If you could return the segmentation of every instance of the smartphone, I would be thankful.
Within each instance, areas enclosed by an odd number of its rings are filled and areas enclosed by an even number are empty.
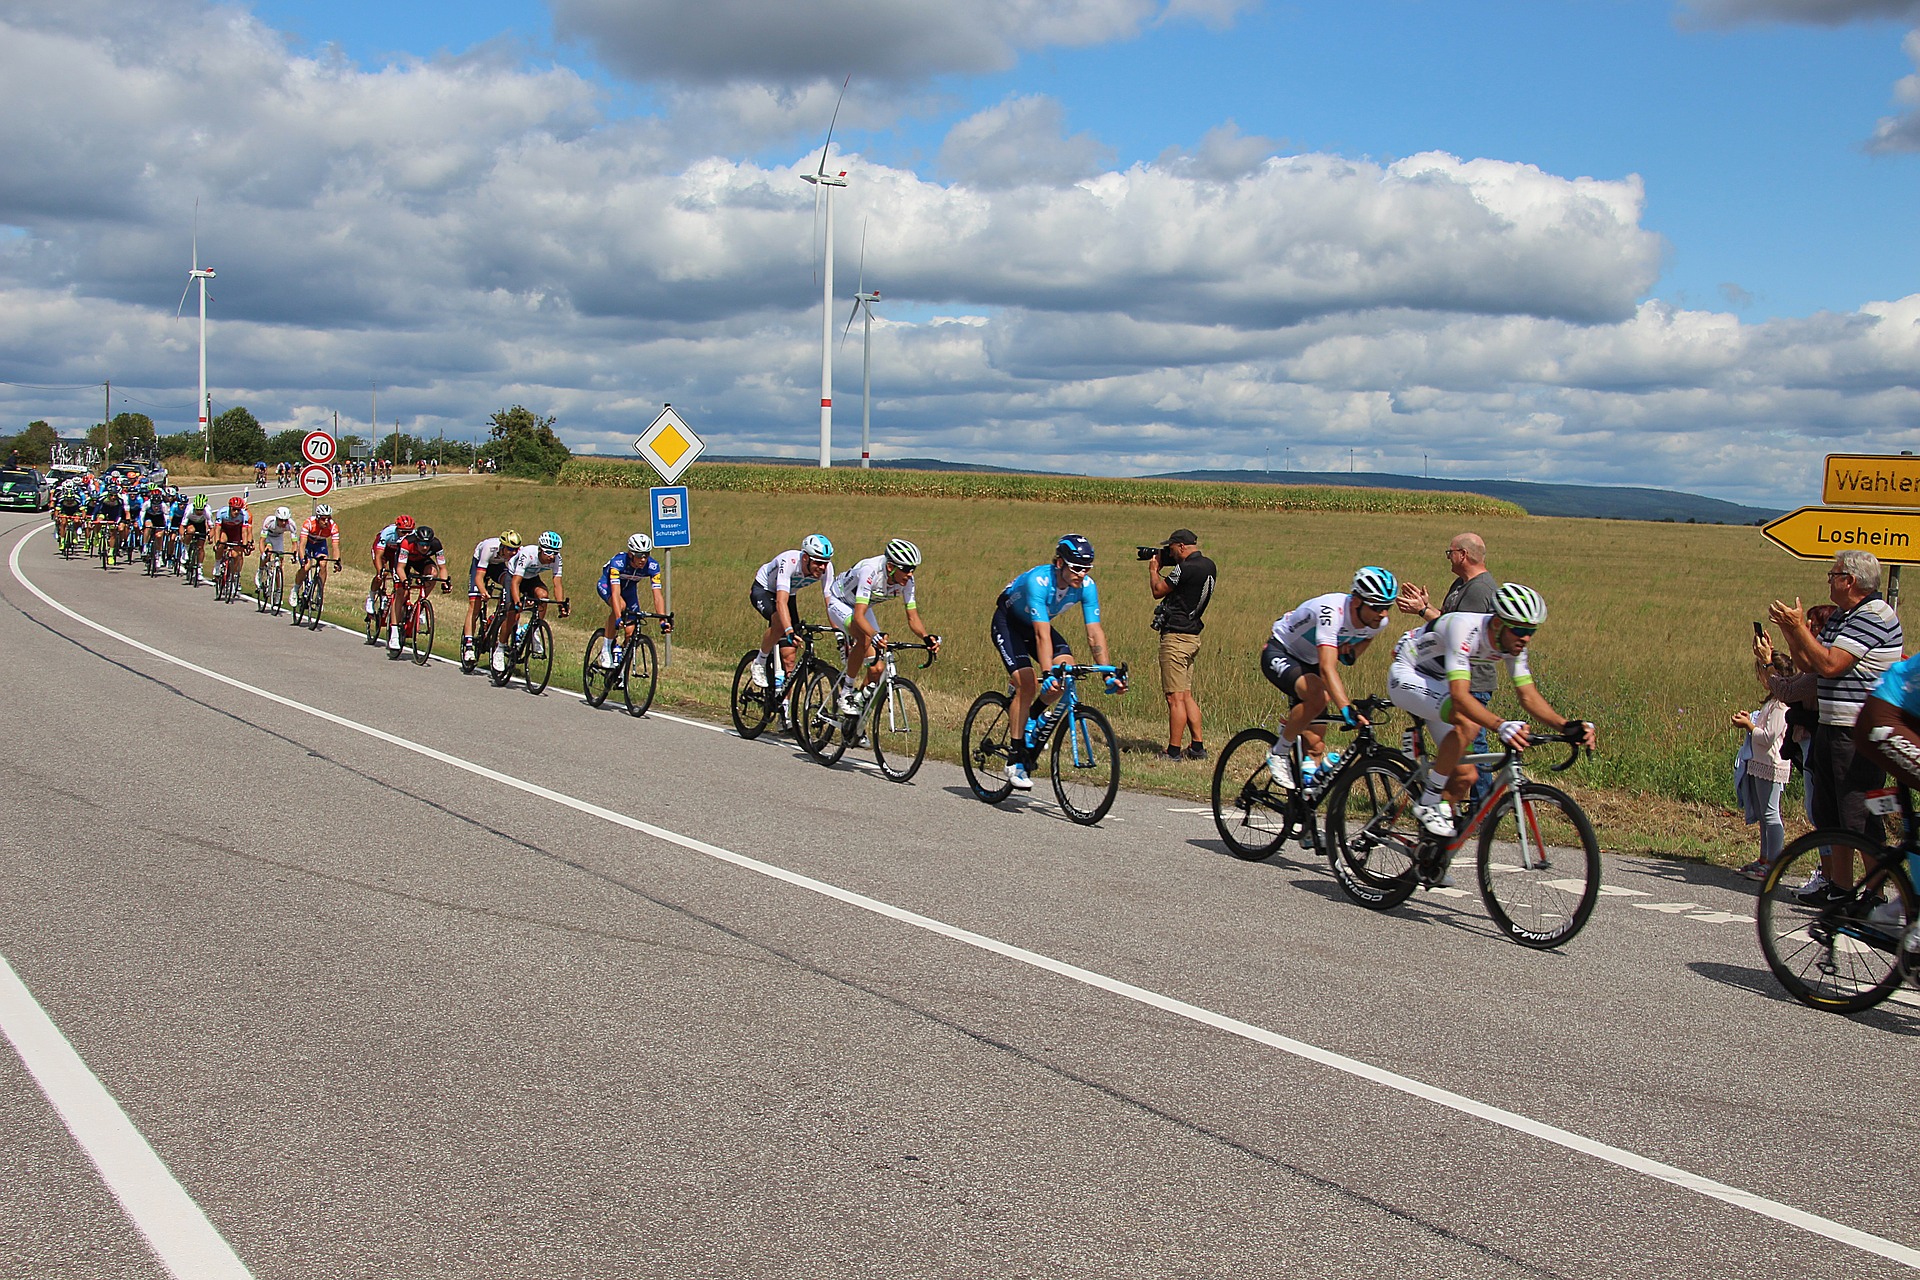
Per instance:
[[[1762,623],[1758,621],[1754,621],[1753,626],[1756,639],[1764,638],[1766,634]]]

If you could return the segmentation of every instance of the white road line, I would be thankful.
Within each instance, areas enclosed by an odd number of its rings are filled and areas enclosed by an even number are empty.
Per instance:
[[[584,814],[847,905],[1278,1051],[1741,1209],[1920,1271],[1920,1250],[1862,1230],[1532,1118],[1255,1025],[998,939],[979,934],[802,874],[680,834],[240,681],[126,636],[59,603],[26,577],[20,567],[21,549],[32,536],[51,525],[41,525],[19,538],[8,559],[14,577],[44,603],[80,624],[150,656],[235,689]]]
[[[251,1280],[251,1274],[195,1201],[191,1198],[42,1008],[4,957],[0,957],[0,1030],[166,1270],[178,1280]]]

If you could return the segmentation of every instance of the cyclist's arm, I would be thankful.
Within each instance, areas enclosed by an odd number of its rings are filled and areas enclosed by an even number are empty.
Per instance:
[[[1502,723],[1501,718],[1472,695],[1470,672],[1448,671],[1449,691],[1452,707],[1481,728],[1497,731]],[[1539,696],[1532,683],[1517,685],[1517,692],[1524,707],[1529,696],[1539,701]]]
[[[778,589],[775,593],[775,598],[772,623],[783,635],[794,632],[794,617],[790,604],[790,592]]]
[[[1330,709],[1342,712],[1352,701],[1344,686],[1344,682],[1339,673],[1339,653],[1336,645],[1319,644],[1316,649],[1322,680],[1328,692]]]
[[[1089,646],[1094,664],[1099,665],[1111,665],[1111,659],[1102,622],[1089,622],[1086,627]]]
[[[918,610],[910,607],[907,613],[907,619],[910,630],[922,641],[929,641],[930,633],[921,619]]]
[[[656,581],[652,586],[652,599],[655,613],[664,615],[666,611],[664,596],[661,586]]]
[[[1043,618],[1035,618],[1031,623],[1035,638],[1035,662],[1042,677],[1054,664],[1052,633],[1050,622]],[[1090,644],[1093,643],[1094,628],[1091,624],[1088,628]]]
[[[1555,711],[1540,692],[1535,684],[1529,682],[1516,687],[1516,692],[1523,708],[1532,716],[1557,730],[1564,727],[1568,719]],[[1588,723],[1583,743],[1591,749],[1595,744],[1596,736],[1593,725]]]

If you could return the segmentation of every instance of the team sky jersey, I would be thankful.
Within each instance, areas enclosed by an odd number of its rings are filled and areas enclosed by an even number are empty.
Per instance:
[[[433,567],[445,567],[445,558],[443,546],[437,536],[421,543],[413,534],[409,534],[398,543],[398,566],[403,569],[410,569],[417,576],[426,576]]]
[[[1409,632],[1396,651],[1396,659],[1408,662],[1423,676],[1448,680],[1469,680],[1475,664],[1504,664],[1515,687],[1532,683],[1526,651],[1509,655],[1493,646],[1490,635],[1494,614],[1453,613],[1442,616],[1425,629]]]
[[[786,591],[790,594],[824,579],[832,579],[835,572],[831,560],[826,561],[823,575],[819,577],[809,576],[803,573],[803,553],[795,548],[781,553],[758,570],[754,581],[764,589],[774,592]]]
[[[260,530],[260,535],[268,547],[275,552],[282,553],[286,551],[286,543],[295,534],[296,526],[291,519],[283,523],[270,516],[263,523]]]
[[[514,552],[505,548],[500,537],[490,537],[479,542],[475,547],[472,558],[475,564],[484,567],[490,568],[496,565],[504,565]]]
[[[516,551],[508,561],[508,572],[510,576],[525,579],[535,578],[550,571],[557,580],[562,576],[562,553],[554,552],[552,562],[541,563],[537,544],[528,544]]]
[[[1880,678],[1872,690],[1871,697],[1894,705],[1911,715],[1920,714],[1920,653],[1892,665]]]
[[[1090,573],[1075,587],[1057,587],[1054,581],[1054,565],[1050,562],[1035,567],[1014,578],[1002,592],[998,602],[1014,617],[1029,624],[1041,621],[1050,621],[1070,606],[1079,604],[1085,624],[1099,624],[1100,616],[1097,587]]]
[[[1385,617],[1376,625],[1369,627],[1362,626],[1348,616],[1352,593],[1342,592],[1327,594],[1309,599],[1276,621],[1271,634],[1296,660],[1315,666],[1320,662],[1319,647],[1325,646],[1337,649],[1370,640],[1385,630],[1388,621]]]
[[[653,588],[660,587],[661,565],[650,555],[637,555],[622,550],[602,566],[599,583],[611,590],[616,579],[624,591],[643,585]]]
[[[883,554],[857,562],[855,566],[834,578],[831,585],[831,594],[843,604],[850,607],[865,604],[871,606],[896,596],[902,597],[908,610],[916,610],[914,577],[910,576],[904,584],[895,585],[888,581],[888,561]]]

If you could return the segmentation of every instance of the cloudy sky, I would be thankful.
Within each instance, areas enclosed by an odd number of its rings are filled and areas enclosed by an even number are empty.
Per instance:
[[[1331,468],[1675,487],[1756,504],[1815,502],[1822,453],[1920,448],[1920,2],[1899,0],[733,0],[256,0],[8,0],[0,12],[0,392],[7,430],[38,416],[75,430],[99,419],[102,384],[168,431],[192,424],[197,351],[192,299],[178,319],[197,204],[200,258],[214,268],[208,362],[215,410],[244,403],[274,430],[331,422],[364,432],[376,389],[382,427],[473,438],[491,410],[516,402],[551,415],[576,450],[619,453],[667,400],[720,452],[817,456],[821,301],[813,169],[843,81],[850,76],[829,163],[849,176],[836,204],[836,337],[860,273],[882,296],[873,333],[875,454],[991,461],[1118,475],[1191,467]],[[861,331],[835,347],[835,455],[859,452]]]

